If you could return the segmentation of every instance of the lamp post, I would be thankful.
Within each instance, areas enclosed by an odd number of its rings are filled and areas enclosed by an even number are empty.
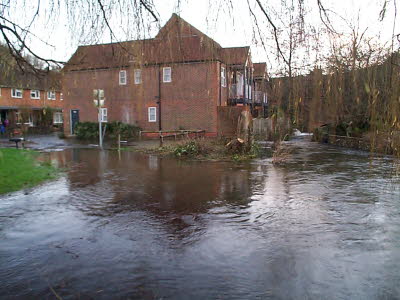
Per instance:
[[[94,89],[93,92],[93,100],[95,105],[98,109],[98,113],[99,131],[99,146],[102,150],[103,146],[102,125],[102,120],[101,109],[104,105],[105,99],[104,94],[104,90],[98,89]]]

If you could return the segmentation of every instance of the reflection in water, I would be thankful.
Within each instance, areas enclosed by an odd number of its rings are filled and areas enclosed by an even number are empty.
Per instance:
[[[283,166],[273,166],[269,160],[260,160],[242,165],[226,163],[181,161],[130,152],[98,151],[94,149],[73,149],[45,154],[50,161],[68,169],[64,177],[35,189],[28,194],[18,193],[0,197],[0,236],[2,243],[0,250],[0,294],[6,298],[53,298],[55,290],[62,298],[201,299],[241,299],[272,298],[284,299],[325,298],[394,299],[399,297],[400,238],[400,188],[393,161],[389,157],[372,158],[361,152],[327,147],[300,141],[292,144],[296,154]]]

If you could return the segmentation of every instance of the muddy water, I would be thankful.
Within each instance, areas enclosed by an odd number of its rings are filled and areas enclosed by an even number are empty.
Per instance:
[[[268,159],[240,165],[227,163],[203,162],[184,162],[127,152],[98,151],[94,149],[73,149],[47,154],[53,162],[69,168],[65,175],[57,180],[24,193],[20,192],[0,197],[0,298],[8,299],[111,299],[400,299],[400,185],[393,160],[389,157],[371,158],[365,153],[298,141],[291,144],[295,152],[286,165],[273,166]]]

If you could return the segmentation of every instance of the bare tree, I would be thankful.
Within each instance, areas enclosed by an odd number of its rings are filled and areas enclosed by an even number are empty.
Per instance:
[[[22,70],[29,68],[34,71],[38,71],[38,65],[27,59],[28,55],[33,58],[36,62],[41,62],[49,69],[53,67],[62,65],[64,62],[43,56],[31,47],[30,40],[38,38],[33,29],[34,25],[39,22],[39,16],[47,15],[46,25],[51,27],[57,24],[57,16],[59,17],[61,13],[65,11],[69,26],[71,31],[78,34],[85,39],[89,36],[92,41],[98,39],[100,33],[107,30],[111,41],[118,42],[119,40],[112,25],[118,22],[117,17],[119,17],[120,23],[124,19],[126,23],[124,28],[135,28],[137,33],[145,34],[148,30],[151,23],[159,24],[159,16],[154,5],[152,0],[94,0],[82,1],[54,0],[30,2],[25,0],[14,1],[8,0],[0,0],[0,38],[8,49],[11,55]],[[22,19],[21,15],[24,7],[29,4],[33,6],[33,13]],[[47,41],[42,40],[43,45],[51,46]],[[84,30],[88,27],[88,31]]]

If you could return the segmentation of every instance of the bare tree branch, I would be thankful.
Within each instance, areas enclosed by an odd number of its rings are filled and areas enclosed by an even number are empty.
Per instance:
[[[324,7],[321,1],[322,0],[317,0],[317,3],[319,11],[320,18],[322,22],[326,27],[329,30],[334,33],[338,33],[335,30],[332,25],[328,14],[328,10]]]
[[[262,12],[265,16],[267,19],[268,23],[272,26],[274,35],[274,37],[277,49],[278,52],[286,64],[289,65],[289,61],[286,58],[284,54],[281,49],[280,44],[278,37],[278,32],[277,28],[272,20],[263,6],[260,2],[260,0],[256,0],[257,3]]]
[[[156,22],[160,21],[159,20],[156,15],[154,11],[151,8],[149,4],[146,0],[140,0],[141,5],[151,14]]]

